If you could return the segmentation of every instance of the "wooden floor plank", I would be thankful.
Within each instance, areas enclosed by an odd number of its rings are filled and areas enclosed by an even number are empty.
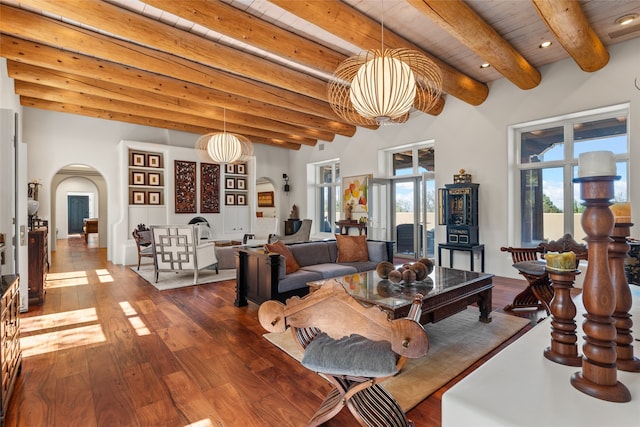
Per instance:
[[[218,426],[304,426],[329,390],[327,382],[266,341],[262,336],[265,332],[257,320],[258,306],[234,307],[235,280],[159,292],[127,267],[106,262],[106,250],[97,247],[97,240],[90,239],[88,247],[81,236],[58,241],[52,256],[45,303],[21,314],[24,330],[22,341],[26,355],[5,420],[5,426],[183,426],[194,423]],[[486,361],[490,354],[421,403],[407,414],[420,426],[441,426],[441,395],[453,384]],[[494,309],[501,311],[525,285],[525,281],[495,277],[493,299]],[[358,425],[347,410],[343,410],[327,427],[349,427]],[[532,325],[545,315],[543,311],[528,310],[512,314],[530,319]]]

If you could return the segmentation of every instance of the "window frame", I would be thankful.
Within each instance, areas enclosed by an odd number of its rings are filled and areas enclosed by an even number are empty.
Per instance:
[[[626,162],[626,199],[629,200],[630,194],[629,168],[630,160],[630,103],[624,103],[596,109],[589,110],[508,126],[508,162],[509,166],[508,189],[508,219],[523,218],[521,206],[521,174],[523,170],[558,168],[563,168],[563,189],[564,197],[562,209],[564,233],[572,232],[574,226],[573,217],[573,170],[578,164],[578,159],[574,155],[574,124],[623,116],[626,117],[626,152],[622,154],[614,154],[615,163]],[[555,126],[562,126],[564,133],[563,149],[564,158],[560,160],[545,161],[537,163],[521,163],[521,134]],[[507,238],[510,246],[522,247],[522,221],[513,221],[508,222]]]
[[[313,222],[313,230],[316,235],[323,238],[333,238],[336,230],[335,222],[339,220],[339,216],[342,210],[341,201],[338,197],[341,186],[340,158],[336,158],[319,162],[309,164],[307,171],[309,179],[309,196],[308,201]],[[327,220],[331,227],[332,231],[328,232],[321,230],[325,219],[319,211],[321,205],[320,198],[323,197],[323,192],[326,187],[330,189],[330,195],[328,203],[329,213]],[[331,165],[331,182],[323,182],[322,177],[322,169]],[[336,175],[336,167],[340,172]],[[335,204],[340,204],[337,208]]]

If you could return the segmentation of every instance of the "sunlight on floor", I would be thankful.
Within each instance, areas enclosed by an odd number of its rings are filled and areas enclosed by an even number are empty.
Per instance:
[[[88,283],[87,271],[75,271],[73,272],[55,273],[51,273],[47,274],[46,281],[46,287],[54,288],[76,286],[89,284]]]
[[[148,335],[151,333],[143,321],[138,315],[138,313],[133,307],[130,303],[125,301],[126,302],[120,302],[119,304],[122,310],[127,317],[131,325],[136,332],[139,336]]]
[[[97,275],[100,282],[101,283],[109,283],[114,281],[108,270],[104,269],[100,269],[98,270],[94,270]]]
[[[213,424],[210,419],[203,419],[190,424],[183,426],[186,427],[211,427],[214,425]]]
[[[92,325],[47,333],[21,337],[20,342],[23,354],[23,358],[46,353],[63,350],[75,347],[106,342],[106,338],[100,324]]]
[[[21,333],[23,334],[51,328],[57,328],[74,325],[75,324],[91,322],[97,322],[98,318],[95,308],[88,308],[90,309],[77,310],[38,316],[21,318]]]

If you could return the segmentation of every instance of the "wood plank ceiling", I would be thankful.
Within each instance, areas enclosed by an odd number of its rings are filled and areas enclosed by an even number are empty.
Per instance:
[[[438,115],[446,106],[447,97],[452,96],[472,105],[480,105],[488,97],[491,81],[504,77],[523,90],[534,88],[541,82],[540,66],[570,57],[586,72],[598,71],[609,62],[608,45],[640,36],[640,18],[623,28],[614,22],[622,15],[640,14],[640,0],[447,0],[344,0],[213,0],[0,0],[0,55],[7,59],[8,75],[15,80],[15,90],[24,106],[201,134],[226,130],[244,135],[253,142],[292,149],[334,139],[335,135],[353,136],[357,128],[339,118],[327,104],[327,81],[340,62],[364,49],[407,47],[423,52],[440,66],[444,76],[444,97],[432,111],[411,113]],[[541,49],[539,44],[551,40],[551,48]]]

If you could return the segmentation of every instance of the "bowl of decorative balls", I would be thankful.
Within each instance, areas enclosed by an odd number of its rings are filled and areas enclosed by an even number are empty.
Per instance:
[[[401,294],[409,296],[416,293],[427,294],[433,287],[433,282],[429,275],[433,270],[433,263],[430,259],[424,258],[412,263],[406,263],[398,267],[394,266],[391,262],[385,261],[379,263],[376,268],[376,273],[381,279],[377,285],[378,294],[389,297],[394,296],[398,296]]]

